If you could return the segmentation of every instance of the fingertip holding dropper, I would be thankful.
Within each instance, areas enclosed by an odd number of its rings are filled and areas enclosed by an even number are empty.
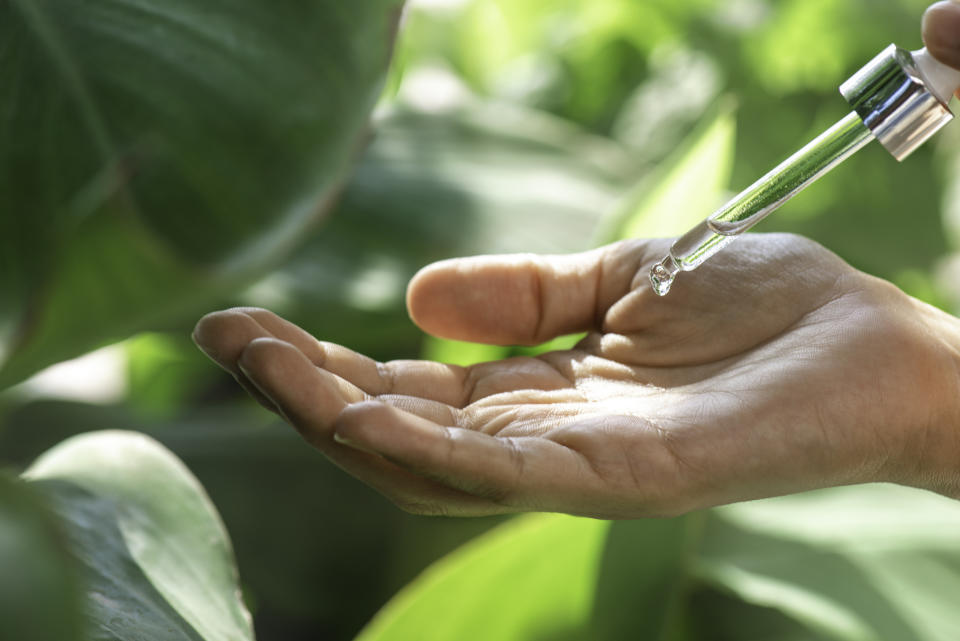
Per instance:
[[[951,97],[960,87],[960,71],[940,62],[924,49],[910,52],[891,45],[841,85],[840,92],[853,108],[852,112],[765,175],[675,242],[666,256],[652,267],[649,274],[654,291],[661,296],[666,296],[679,272],[693,270],[805,188],[837,166],[872,140],[877,139],[898,161],[902,161],[949,122],[953,116],[948,106]]]

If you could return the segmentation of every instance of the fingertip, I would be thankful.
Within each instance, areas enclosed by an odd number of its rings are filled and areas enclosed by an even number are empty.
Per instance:
[[[406,293],[406,303],[409,316],[418,327],[435,336],[455,339],[457,332],[450,329],[451,313],[457,311],[451,308],[451,299],[455,297],[458,284],[465,272],[463,266],[470,259],[450,259],[431,264],[420,269],[409,282]]]
[[[234,308],[207,313],[197,322],[191,335],[192,339],[197,346],[214,361],[232,372],[234,363],[250,339],[262,335],[264,331],[253,319]]]
[[[236,359],[238,371],[237,380],[252,397],[270,410],[285,416],[278,400],[276,392],[277,384],[277,366],[282,356],[283,342],[274,338],[260,337],[249,342]]]
[[[215,348],[216,343],[215,339],[218,333],[216,329],[219,324],[222,311],[214,311],[206,314],[197,321],[191,334],[192,339],[199,349],[215,360],[217,359],[217,352]]]
[[[539,325],[541,282],[540,266],[542,258],[527,254],[520,255],[482,256],[446,260],[428,266],[416,274],[408,287],[407,296],[408,311],[414,322],[427,333],[443,338],[493,344],[529,344],[539,342],[535,335]]]
[[[960,69],[960,0],[943,0],[928,7],[922,19],[922,32],[924,42],[928,50],[936,59],[955,68]]]
[[[238,368],[252,380],[268,379],[278,373],[278,369],[287,369],[286,362],[300,353],[293,345],[273,337],[259,337],[250,341],[241,351],[237,359]]]
[[[333,439],[338,443],[367,453],[380,454],[379,450],[371,444],[375,439],[375,431],[386,422],[393,418],[389,412],[390,408],[384,403],[374,400],[370,400],[347,405],[333,423]]]

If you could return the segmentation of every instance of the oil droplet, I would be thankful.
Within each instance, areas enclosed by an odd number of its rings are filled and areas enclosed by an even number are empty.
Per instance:
[[[651,268],[649,275],[652,286],[657,295],[664,296],[668,294],[675,278],[680,270],[679,266],[670,254],[666,256],[665,258]]]

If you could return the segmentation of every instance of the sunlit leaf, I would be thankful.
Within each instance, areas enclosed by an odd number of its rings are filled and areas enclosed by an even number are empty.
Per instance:
[[[584,333],[573,334],[560,336],[539,345],[533,346],[518,346],[511,349],[511,355],[526,355],[533,356],[551,351],[559,351],[573,349],[579,341],[587,335]]]
[[[74,561],[69,554],[66,542],[47,503],[42,496],[19,481],[0,474],[0,583],[0,639],[12,641],[82,641],[81,595]]]
[[[432,567],[391,601],[358,637],[357,641],[406,641],[412,639],[425,641],[472,638],[495,639],[499,641],[525,641],[529,639],[565,638],[564,633],[578,629],[588,619],[608,523],[555,515],[533,515],[519,518],[475,540]]]
[[[187,0],[98,0],[82,3],[17,0],[0,4],[0,252],[3,258],[0,280],[0,332],[15,341],[0,372],[1,388],[47,365],[135,331],[164,326],[191,317],[289,252],[327,209],[365,132],[367,117],[382,86],[401,0],[318,1],[305,3],[280,3],[257,0],[198,2]]]
[[[429,360],[463,366],[467,366],[483,362],[501,359],[509,355],[510,349],[503,346],[474,343],[444,339],[428,336],[424,341],[421,353],[422,358]]]
[[[221,521],[201,486],[178,459],[152,439],[135,433],[111,431],[86,434],[68,439],[42,456],[24,473],[29,482],[49,497],[68,534],[72,551],[82,567],[82,580],[87,600],[87,618],[92,641],[126,639],[229,641],[254,639],[250,618],[242,602],[230,542]]]
[[[728,185],[733,164],[736,123],[733,109],[729,102],[723,100],[717,113],[695,130],[659,170],[640,184],[634,195],[627,199],[627,204],[614,225],[607,228],[605,241],[620,238],[650,238],[680,235],[709,215],[720,205]]]

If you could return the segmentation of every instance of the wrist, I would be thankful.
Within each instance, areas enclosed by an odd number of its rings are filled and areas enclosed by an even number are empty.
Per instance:
[[[918,351],[919,361],[913,365],[921,385],[914,387],[919,390],[918,398],[908,400],[907,404],[914,407],[913,420],[909,423],[904,450],[906,454],[904,484],[923,488],[960,500],[960,319],[915,299],[909,298],[917,316],[916,331],[920,333],[922,345]]]

